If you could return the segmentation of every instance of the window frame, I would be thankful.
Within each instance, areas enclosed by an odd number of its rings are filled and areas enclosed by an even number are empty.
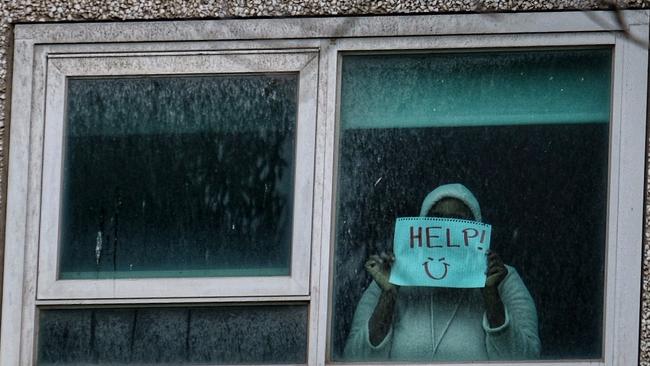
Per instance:
[[[308,219],[312,210],[313,144],[315,133],[317,52],[307,50],[298,52],[289,50],[277,51],[269,50],[254,52],[222,52],[178,53],[144,56],[136,54],[106,56],[101,54],[79,55],[62,54],[49,55],[47,62],[46,99],[44,129],[43,183],[42,192],[37,299],[99,299],[185,297],[274,296],[305,296],[309,294],[309,263],[301,259],[310,256],[310,244],[311,223]],[[291,73],[299,74],[297,102],[294,186],[294,196],[302,198],[293,200],[293,209],[290,274],[286,276],[196,277],[62,280],[58,279],[60,207],[62,194],[63,154],[67,78],[73,77],[154,76],[220,74],[243,75],[253,73]]]
[[[623,109],[636,108],[640,117],[645,116],[645,105],[640,108],[627,103],[633,98],[625,88],[633,75],[644,74],[643,65],[630,65],[624,52],[633,52],[630,48],[639,47],[620,34],[602,33],[592,33],[588,35],[578,34],[556,34],[476,36],[471,39],[461,36],[449,36],[442,40],[435,38],[422,38],[415,40],[404,37],[384,39],[380,43],[365,39],[345,39],[336,44],[336,62],[339,66],[344,55],[373,55],[385,53],[426,53],[462,51],[466,52],[559,49],[574,49],[578,47],[594,47],[609,46],[612,50],[612,109],[610,114],[607,224],[605,250],[605,297],[603,305],[603,356],[601,360],[557,360],[501,362],[510,365],[605,365],[632,362],[632,357],[627,358],[620,354],[633,351],[631,346],[625,351],[618,351],[624,347],[615,335],[626,329],[622,324],[623,318],[619,312],[638,314],[638,303],[615,298],[617,291],[625,290],[627,297],[632,289],[625,276],[631,276],[637,266],[638,271],[633,283],[640,283],[641,234],[640,227],[635,228],[628,222],[621,222],[621,216],[632,216],[632,212],[626,212],[619,207],[631,204],[639,208],[629,207],[630,211],[642,212],[641,199],[634,202],[629,198],[634,194],[629,190],[620,192],[619,187],[631,186],[632,177],[621,173],[624,165],[637,156],[643,156],[644,146],[640,151],[632,152],[634,146],[625,144],[623,140],[633,140],[633,128],[622,131]],[[332,138],[334,142],[332,197],[336,197],[337,174],[340,128],[339,118],[341,77],[339,70],[335,80],[329,80],[337,86],[336,101],[332,101],[336,120]],[[324,212],[331,213],[329,253],[332,258],[326,263],[324,258],[321,267],[328,272],[330,291],[333,279],[332,262],[335,244],[336,207],[335,198]],[[331,346],[331,323],[332,311],[327,311],[327,358],[329,362]],[[634,236],[631,229],[638,230],[636,240],[639,245],[634,248],[628,245],[612,245],[612,243],[632,243]],[[637,127],[643,129],[644,118],[636,118]],[[619,70],[631,67],[635,69],[624,76]],[[614,271],[621,272],[622,267],[626,272],[624,276],[611,276]],[[471,362],[472,365],[490,365],[482,362]],[[353,365],[354,363],[334,362],[338,365]],[[326,306],[331,306],[331,293]],[[640,135],[645,136],[645,131],[637,131]],[[626,319],[631,325],[634,320]],[[382,365],[372,362],[368,365]],[[434,363],[439,366],[448,363]],[[636,103],[646,103],[637,99]],[[618,177],[612,172],[620,172]],[[633,173],[628,168],[626,172]]]
[[[578,12],[436,15],[373,17],[309,18],[114,23],[34,24],[17,25],[15,31],[5,249],[2,324],[0,340],[0,362],[4,365],[31,365],[35,361],[38,312],[40,308],[59,307],[213,303],[309,303],[307,360],[311,366],[329,363],[331,281],[337,173],[339,73],[341,55],[347,52],[408,52],[427,50],[537,49],[563,47],[608,46],[613,48],[612,101],[608,191],[604,340],[602,360],[539,361],[513,362],[508,365],[599,365],[632,364],[638,362],[639,324],[646,119],[648,51],[626,35],[626,31],[637,39],[648,40],[649,11],[623,11],[629,30],[621,29],[610,12]],[[317,86],[313,148],[313,170],[311,185],[313,207],[305,220],[310,222],[311,256],[302,259],[310,270],[308,295],[242,295],[202,297],[166,297],[47,299],[39,297],[39,252],[43,158],[43,125],[47,110],[45,85],[48,59],[57,54],[119,56],[129,52],[146,56],[183,52],[254,52],[258,50],[301,50],[317,51]],[[471,363],[489,366],[490,362]]]

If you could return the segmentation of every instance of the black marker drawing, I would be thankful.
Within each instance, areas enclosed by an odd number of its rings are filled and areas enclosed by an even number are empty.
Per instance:
[[[446,259],[443,257],[438,259],[438,262],[442,262],[442,264],[444,267],[444,271],[442,275],[436,277],[436,276],[432,275],[429,269],[429,263],[435,260],[429,256],[427,261],[422,264],[427,275],[431,278],[435,280],[440,280],[445,278],[448,272],[448,268],[451,265],[443,261]]]

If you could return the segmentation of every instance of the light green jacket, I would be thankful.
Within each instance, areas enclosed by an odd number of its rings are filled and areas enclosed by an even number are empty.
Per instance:
[[[541,347],[538,332],[538,321],[535,305],[528,291],[514,268],[507,266],[508,274],[498,288],[505,308],[506,316],[505,324],[497,328],[490,328],[485,315],[483,300],[480,289],[460,289],[413,287],[399,287],[393,325],[384,340],[377,346],[371,345],[369,341],[368,323],[382,291],[373,281],[363,295],[357,307],[344,352],[346,359],[360,361],[381,360],[404,361],[449,361],[535,359],[539,357]]]

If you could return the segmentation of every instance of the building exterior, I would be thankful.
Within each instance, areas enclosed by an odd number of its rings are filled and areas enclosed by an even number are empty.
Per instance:
[[[330,2],[9,2],[2,3],[1,104],[4,263],[0,359],[3,365],[46,364],[293,364],[417,362],[432,363],[501,361],[507,364],[648,365],[648,250],[647,115],[650,14],[647,2],[420,2],[416,1]],[[447,270],[461,264],[450,259],[462,237],[466,246],[488,244],[508,265],[497,281],[496,301],[481,290],[400,289],[395,296],[373,268],[393,246],[393,231],[397,217],[444,216],[424,196],[441,184],[462,182],[472,193],[452,193],[474,212],[464,219],[491,224],[488,242],[474,229],[447,227],[446,236],[429,232],[446,226],[421,226],[418,241]],[[371,341],[382,301],[391,309],[379,343]],[[503,318],[492,322],[492,305]],[[438,238],[447,252],[436,252]],[[431,280],[435,271],[423,264]]]

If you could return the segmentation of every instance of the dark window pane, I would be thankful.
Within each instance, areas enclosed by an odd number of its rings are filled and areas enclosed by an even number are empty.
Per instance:
[[[61,224],[60,279],[145,277],[288,275],[290,267],[297,84],[297,75],[291,74],[71,79],[68,86]]]
[[[305,363],[307,342],[307,305],[265,306],[214,307],[90,309],[47,310],[41,311],[39,336],[39,365],[58,364],[93,364],[102,365],[125,364],[265,364]]]
[[[495,359],[599,359],[602,355],[602,335],[609,137],[611,52],[607,49],[344,56],[342,66],[337,212],[330,355],[334,360],[427,361],[461,361]],[[484,222],[492,225],[491,246],[509,267],[509,282],[516,273],[517,293],[529,296],[536,309],[517,316],[511,308],[509,329],[538,332],[539,341],[502,343],[499,352],[489,348],[495,339],[481,326],[486,304],[479,289],[400,287],[390,329],[379,348],[369,348],[369,318],[382,291],[363,267],[371,255],[392,250],[393,231],[397,217],[419,216],[424,197],[437,186],[459,182],[466,186],[478,199]],[[507,308],[513,297],[500,291]],[[530,320],[531,326],[521,326],[522,319]]]

